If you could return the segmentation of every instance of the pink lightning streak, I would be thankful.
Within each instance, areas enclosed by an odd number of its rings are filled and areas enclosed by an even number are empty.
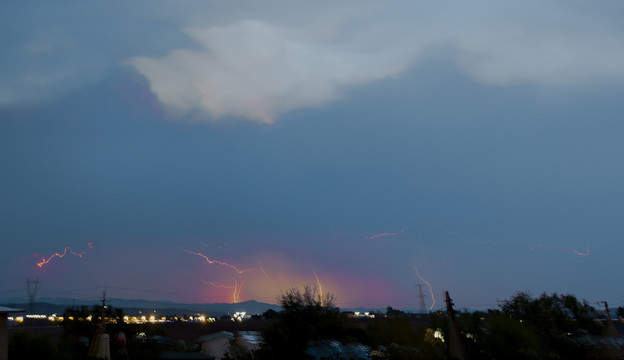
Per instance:
[[[38,262],[36,265],[40,268],[49,263],[53,258],[57,257],[61,258],[65,256],[69,250],[70,253],[81,258],[86,252],[77,253],[72,250],[69,246],[67,246],[62,254],[56,253],[52,254],[51,256],[46,259],[44,256],[39,255],[37,256],[41,256],[42,260],[42,261]]]
[[[583,252],[578,251],[571,247],[569,247],[565,249],[561,249],[562,251],[566,251],[570,250],[577,254],[577,255],[582,256],[588,256],[589,254],[589,249],[586,245],[586,250],[587,251]]]
[[[413,270],[414,269],[419,279],[425,283],[428,287],[430,291],[431,296],[433,301],[429,309],[430,310],[434,307],[435,303],[435,297],[431,286],[419,273],[415,264],[414,262],[413,266]]]
[[[394,236],[402,234],[400,233],[379,233],[371,236],[367,236],[365,237],[372,240],[380,237],[390,236]]]
[[[231,268],[233,270],[239,274],[243,274],[243,273],[252,271],[252,269],[242,270],[239,269],[235,266],[228,263],[208,258],[207,256],[200,253],[187,250],[181,247],[179,247],[179,248],[188,253],[193,254],[199,256],[203,258],[210,264],[217,264]]]

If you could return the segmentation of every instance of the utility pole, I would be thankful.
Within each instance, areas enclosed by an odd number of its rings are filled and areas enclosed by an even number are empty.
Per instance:
[[[101,300],[102,302],[100,322],[97,327],[96,332],[88,350],[88,357],[99,359],[111,360],[110,354],[109,339],[109,335],[105,333],[105,320],[106,298],[106,289],[105,287]]]
[[[106,300],[106,288],[104,288],[101,300],[102,301],[101,316],[101,321],[100,325],[103,331],[104,329],[105,331],[105,318]]]
[[[424,300],[425,296],[422,290],[423,284],[415,284],[414,286],[418,288],[419,310],[423,313],[427,312],[426,311],[426,308]]]
[[[448,332],[447,355],[448,359],[464,360],[466,359],[463,353],[461,343],[457,331],[455,319],[455,314],[453,308],[453,303],[449,295],[448,291],[444,291],[444,296],[446,304],[448,320]]]
[[[40,282],[39,278],[37,276],[37,279],[32,281],[27,277],[26,284],[27,289],[28,297],[29,310],[30,314],[34,314],[35,303],[35,299],[38,287],[38,286]]]

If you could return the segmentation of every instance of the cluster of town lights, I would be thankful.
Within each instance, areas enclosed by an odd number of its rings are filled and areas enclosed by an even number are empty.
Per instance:
[[[216,322],[216,318],[202,315],[183,317],[158,317],[155,315],[145,316],[147,315],[133,316],[124,315],[121,320],[127,324],[140,324],[153,323],[151,324],[170,322],[210,323]],[[43,315],[29,314],[29,315],[13,317],[7,317],[7,321],[14,323],[23,323],[25,319],[42,320],[47,320],[50,322],[62,322],[65,318],[56,314],[49,315]],[[71,321],[77,320],[90,322],[94,320],[92,315],[85,317],[76,318],[73,316],[68,316],[67,319]],[[246,314],[244,313],[236,313],[234,316],[237,320],[242,321]],[[108,322],[117,322],[119,319],[111,318],[104,318]]]
[[[236,312],[231,318],[232,321],[237,321],[242,322],[246,317],[246,312]],[[248,315],[247,317],[249,317]]]

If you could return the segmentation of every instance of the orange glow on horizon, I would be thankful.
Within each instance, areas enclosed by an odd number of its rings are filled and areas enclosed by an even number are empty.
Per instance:
[[[238,281],[234,278],[233,277],[234,285],[232,286],[220,284],[216,284],[213,282],[209,282],[202,279],[204,283],[210,285],[214,287],[228,289],[233,289],[232,299],[233,303],[239,303],[240,301],[240,293],[243,287],[244,283],[244,278],[242,281],[239,287],[239,285]]]

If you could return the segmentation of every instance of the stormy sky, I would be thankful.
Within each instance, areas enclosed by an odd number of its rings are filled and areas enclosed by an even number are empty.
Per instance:
[[[0,240],[0,301],[26,296],[25,280],[40,278],[39,295],[86,299],[97,298],[106,286],[111,297],[192,302],[274,301],[278,292],[310,282],[336,294],[339,306],[419,308],[418,284],[422,284],[427,309],[441,307],[442,290],[448,290],[459,308],[491,308],[517,291],[570,293],[593,303],[605,299],[613,306],[624,305],[620,271],[624,170],[624,48],[623,3],[574,1],[443,3],[355,1],[334,2],[247,1],[39,2],[0,4]]]

